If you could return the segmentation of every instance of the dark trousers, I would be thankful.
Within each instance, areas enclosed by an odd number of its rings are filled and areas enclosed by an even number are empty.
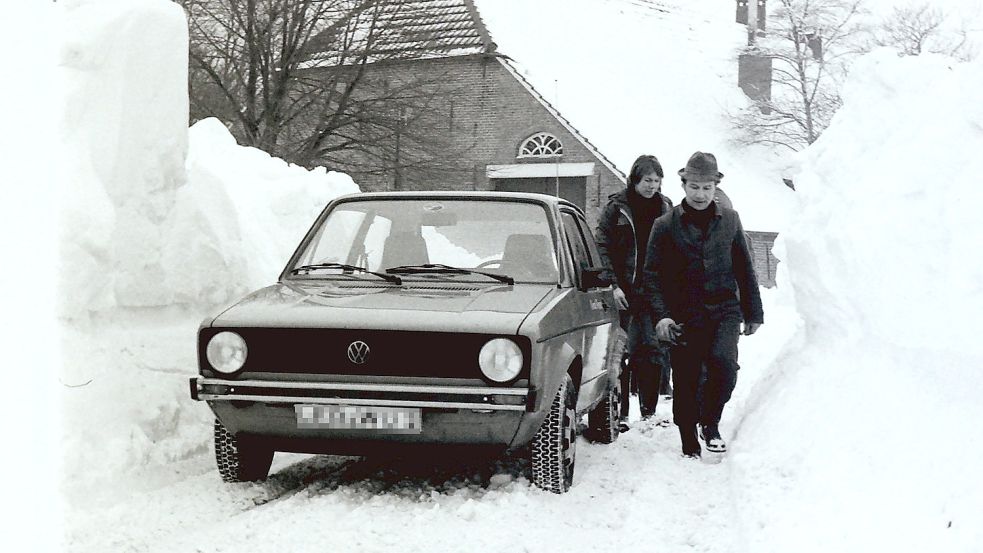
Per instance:
[[[668,364],[667,353],[654,344],[654,330],[649,317],[631,316],[622,312],[622,325],[627,327],[628,339],[627,351],[628,365],[621,371],[621,418],[627,418],[629,411],[629,400],[632,387],[637,388],[642,417],[653,415],[657,406],[662,380],[663,366]]]
[[[687,428],[696,424],[718,424],[725,405],[729,400],[735,387],[739,368],[737,347],[741,321],[740,313],[728,313],[716,319],[700,319],[688,322],[684,326],[683,340],[686,344],[672,347],[671,352],[673,387],[673,414],[675,425]],[[705,366],[705,380],[700,390],[701,373]]]

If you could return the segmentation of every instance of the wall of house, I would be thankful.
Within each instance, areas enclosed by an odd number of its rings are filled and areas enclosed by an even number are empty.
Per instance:
[[[772,252],[773,246],[778,234],[774,232],[752,231],[746,231],[751,239],[751,247],[756,275],[760,286],[768,288],[776,286],[776,278],[777,266],[779,261]]]
[[[486,175],[486,165],[540,163],[544,160],[517,159],[519,145],[528,137],[539,132],[547,132],[557,137],[563,145],[562,163],[594,162],[594,174],[586,177],[585,210],[592,227],[607,196],[623,188],[623,182],[568,130],[493,56],[475,55],[429,60],[411,61],[373,67],[372,78],[387,78],[393,87],[415,79],[441,83],[434,91],[433,106],[441,106],[440,113],[408,121],[405,133],[430,134],[446,142],[451,157],[440,161],[446,170],[434,172],[406,167],[400,169],[400,178],[396,179],[395,168],[374,174],[362,174],[352,171],[356,181],[366,191],[403,189],[410,190],[494,190],[495,184]]]

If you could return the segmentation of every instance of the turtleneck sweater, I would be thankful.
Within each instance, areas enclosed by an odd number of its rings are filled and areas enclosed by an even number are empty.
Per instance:
[[[644,264],[644,260],[647,249],[650,232],[655,219],[662,215],[663,202],[661,196],[658,192],[651,198],[646,198],[638,194],[633,186],[629,186],[627,192],[628,205],[631,211],[635,230],[636,251],[638,252],[638,263],[636,267],[636,277],[639,276]]]
[[[707,232],[710,222],[716,214],[717,207],[715,202],[710,202],[709,206],[703,210],[699,210],[693,207],[684,199],[682,204],[686,220],[699,228],[705,233]]]

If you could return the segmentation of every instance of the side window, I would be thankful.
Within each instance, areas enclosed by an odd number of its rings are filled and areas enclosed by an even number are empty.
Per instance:
[[[561,218],[566,238],[572,249],[571,253],[575,263],[575,271],[579,278],[579,270],[590,266],[590,259],[585,241],[575,217],[572,213],[563,211],[561,214]]]
[[[591,232],[589,227],[583,217],[578,216],[577,221],[582,235],[587,246],[587,250],[589,254],[590,266],[597,266],[601,265],[600,257],[595,240]]]

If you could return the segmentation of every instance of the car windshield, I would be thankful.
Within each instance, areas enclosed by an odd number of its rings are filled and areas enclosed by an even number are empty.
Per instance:
[[[542,205],[509,201],[467,200],[388,200],[380,199],[344,202],[335,207],[320,224],[314,236],[289,272],[300,278],[323,278],[342,273],[357,277],[367,271],[382,272],[391,269],[408,278],[450,278],[488,281],[471,270],[508,276],[519,282],[558,282],[556,251],[546,210]],[[360,271],[347,271],[336,264],[356,266]],[[452,271],[432,265],[450,266],[464,271]],[[406,266],[419,269],[407,271]]]

